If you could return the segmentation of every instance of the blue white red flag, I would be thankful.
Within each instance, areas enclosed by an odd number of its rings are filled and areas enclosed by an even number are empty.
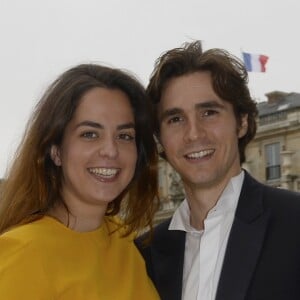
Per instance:
[[[266,64],[269,58],[269,57],[265,55],[255,54],[243,52],[242,51],[244,63],[246,68],[248,72],[265,72],[266,70]]]

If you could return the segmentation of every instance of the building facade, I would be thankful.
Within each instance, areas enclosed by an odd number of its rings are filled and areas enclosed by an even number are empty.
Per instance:
[[[253,141],[246,147],[246,163],[242,166],[246,169],[257,179],[269,185],[288,189],[298,191],[300,190],[300,93],[286,93],[278,91],[274,91],[265,95],[269,99],[265,102],[258,103],[258,108],[259,114],[257,122],[258,126],[256,135]]]

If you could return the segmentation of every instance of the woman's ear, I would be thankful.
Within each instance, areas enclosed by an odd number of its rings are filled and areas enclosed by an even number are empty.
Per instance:
[[[241,118],[241,123],[238,130],[238,138],[242,138],[247,133],[248,129],[248,114],[244,114]]]
[[[61,155],[59,147],[56,145],[52,145],[50,151],[50,155],[52,160],[56,166],[61,166]]]

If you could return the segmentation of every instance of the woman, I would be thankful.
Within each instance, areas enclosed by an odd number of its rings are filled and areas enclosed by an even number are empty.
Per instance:
[[[50,87],[37,105],[11,168],[1,190],[0,213],[0,294],[3,299],[141,299],[159,299],[146,273],[143,260],[133,244],[134,231],[149,226],[157,205],[154,201],[157,189],[156,166],[157,155],[149,115],[149,106],[143,87],[131,76],[123,71],[102,66],[89,64],[76,66],[62,74]],[[122,224],[115,216],[122,212]]]

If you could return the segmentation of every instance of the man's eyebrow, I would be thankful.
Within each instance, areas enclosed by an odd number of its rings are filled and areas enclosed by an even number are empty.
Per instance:
[[[162,121],[167,118],[171,116],[175,116],[174,115],[182,113],[182,109],[178,108],[173,108],[169,109],[166,109],[165,112],[164,110],[160,116],[160,121]]]
[[[97,122],[86,120],[81,122],[76,125],[76,128],[83,126],[92,127],[98,129],[104,129],[105,127],[105,126]],[[135,124],[133,122],[129,122],[127,123],[121,124],[117,126],[117,130],[127,129],[131,129],[131,128],[135,129]]]
[[[207,100],[209,101],[201,102],[195,104],[196,109],[200,109],[215,108],[221,108],[221,109],[225,107],[223,104],[217,101],[213,100]],[[161,113],[159,120],[162,121],[167,118],[174,115],[183,113],[183,110],[180,108],[175,107],[173,108],[167,109]]]
[[[194,106],[199,109],[204,108],[224,108],[225,106],[221,103],[217,101],[213,100],[208,100],[210,101],[206,101],[204,102],[198,103]]]

